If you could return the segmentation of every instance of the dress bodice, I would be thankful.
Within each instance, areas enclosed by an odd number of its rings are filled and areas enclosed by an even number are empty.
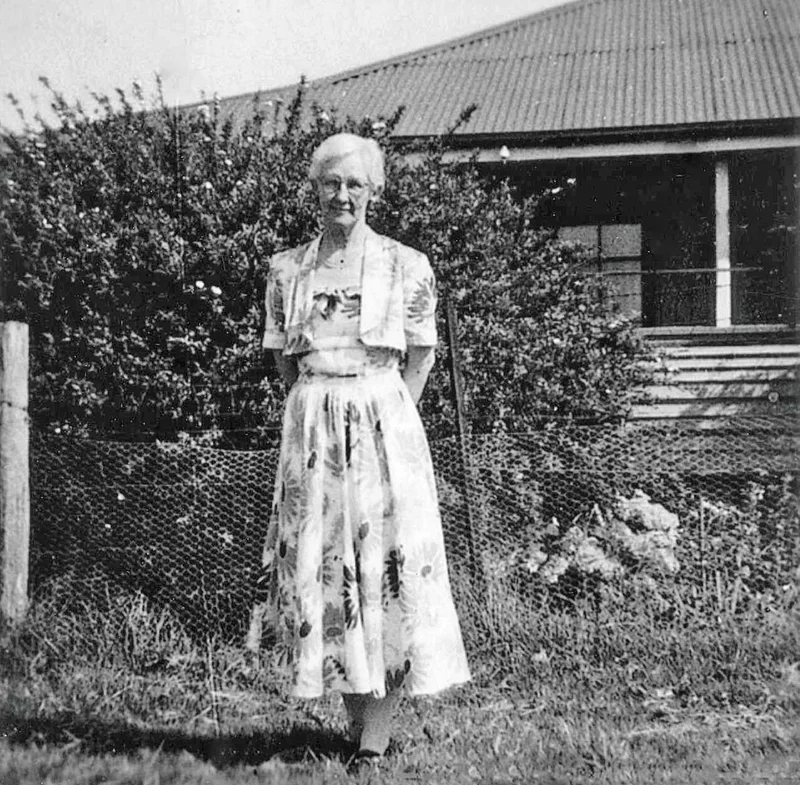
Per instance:
[[[358,322],[358,334],[362,344],[378,349],[385,348],[402,354],[410,346],[434,346],[436,342],[436,302],[435,279],[427,257],[417,251],[373,232],[367,226],[360,270],[329,269],[318,261],[319,238],[302,246],[278,253],[271,258],[266,282],[265,303],[265,323],[262,344],[264,348],[282,351],[286,355],[301,356],[311,351],[352,346],[351,328]],[[344,324],[339,318],[354,312],[357,292],[359,318]],[[324,336],[318,334],[318,328],[323,328]]]
[[[312,326],[316,337],[313,349],[298,358],[300,374],[321,374],[331,376],[359,376],[368,374],[376,370],[397,367],[400,354],[397,350],[363,345],[359,335],[359,323],[361,308],[361,289],[357,278],[348,284],[348,276],[338,277],[338,273],[330,274],[321,269],[317,274],[313,294]]]

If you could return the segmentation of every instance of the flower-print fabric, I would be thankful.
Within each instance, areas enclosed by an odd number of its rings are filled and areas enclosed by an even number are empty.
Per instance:
[[[343,342],[332,348],[313,349],[299,357],[300,376],[287,397],[273,508],[265,544],[257,594],[260,612],[276,633],[275,656],[290,672],[295,696],[316,697],[330,689],[383,696],[388,690],[402,688],[410,694],[431,694],[471,678],[451,593],[431,459],[421,420],[398,370],[400,351],[364,345],[351,323],[366,292],[349,291],[342,297],[327,291],[312,291],[314,335],[329,335],[331,323],[340,325]],[[433,313],[407,301],[404,318],[433,320]],[[431,324],[409,325],[404,334],[431,335]]]
[[[434,276],[427,256],[368,229],[364,232],[363,265],[360,286],[361,293],[358,335],[361,345],[405,351],[408,346],[434,346],[437,341],[435,315],[436,297]],[[263,348],[283,350],[284,354],[301,354],[315,349],[330,348],[330,341],[323,347],[317,334],[326,321],[318,318],[318,304],[315,300],[317,271],[315,265],[320,237],[308,244],[276,254],[270,261],[265,298],[265,328],[262,342]]]

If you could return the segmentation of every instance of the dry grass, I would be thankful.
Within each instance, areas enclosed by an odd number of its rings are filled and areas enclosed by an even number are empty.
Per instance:
[[[658,620],[644,603],[624,613],[612,606],[535,609],[494,588],[463,617],[475,677],[474,684],[436,699],[406,700],[401,706],[393,752],[376,772],[347,773],[347,762],[353,750],[346,737],[339,696],[312,701],[289,701],[266,657],[256,658],[236,647],[192,640],[166,611],[154,610],[142,596],[109,598],[105,606],[68,604],[57,591],[39,600],[22,628],[0,632],[0,780],[4,785],[54,783],[156,784],[325,782],[438,783],[644,783],[648,785],[796,783],[800,762],[800,627],[793,606],[755,612],[750,617],[706,619],[691,614]],[[278,756],[289,749],[297,762],[282,762]]]

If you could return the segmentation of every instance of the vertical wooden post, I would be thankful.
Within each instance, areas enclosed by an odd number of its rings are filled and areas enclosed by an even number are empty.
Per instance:
[[[0,614],[13,623],[21,621],[27,612],[30,524],[28,389],[28,325],[20,322],[0,323],[0,529],[3,539],[2,564],[2,593],[0,597]]]
[[[468,522],[468,537],[470,569],[473,580],[482,583],[483,573],[480,561],[479,522],[476,518],[475,488],[469,444],[469,426],[466,418],[464,401],[463,382],[461,371],[457,315],[454,305],[449,297],[445,299],[446,315],[447,337],[450,354],[450,373],[455,405],[464,483],[464,496]]]
[[[730,196],[729,165],[727,159],[718,159],[715,164],[715,223],[716,271],[715,282],[716,300],[715,323],[717,327],[730,327],[732,312],[731,263],[730,254]]]

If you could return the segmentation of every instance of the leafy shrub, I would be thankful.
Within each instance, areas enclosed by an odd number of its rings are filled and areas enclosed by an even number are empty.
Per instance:
[[[774,475],[764,474],[740,478],[732,494],[696,493],[686,500],[683,517],[692,534],[682,545],[679,555],[687,571],[687,583],[691,582],[694,597],[701,597],[716,610],[736,610],[756,602],[775,603],[789,592],[800,590],[800,496],[797,477],[788,474]]]
[[[534,428],[555,420],[619,420],[650,378],[642,361],[649,353],[637,336],[632,321],[619,315],[609,299],[605,280],[585,274],[585,259],[580,249],[558,241],[553,232],[538,221],[543,195],[520,200],[507,181],[489,182],[477,166],[445,161],[442,139],[419,151],[414,165],[401,155],[390,157],[387,173],[388,191],[376,211],[374,223],[380,230],[429,253],[442,288],[458,313],[467,409],[476,431]],[[440,375],[439,387],[446,385]],[[439,310],[443,322],[445,308]]]
[[[516,586],[521,596],[538,598],[539,603],[572,603],[581,598],[623,598],[645,591],[672,613],[678,607],[711,614],[738,614],[754,610],[794,606],[800,596],[800,504],[796,476],[763,474],[757,478],[730,475],[712,491],[699,492],[691,476],[672,476],[671,488],[652,488],[660,502],[637,487],[626,495],[619,489],[613,498],[602,494],[608,482],[596,475],[597,502],[582,498],[570,509],[579,511],[573,517],[545,516],[544,510],[569,509],[556,499],[563,491],[553,481],[521,483],[511,491],[495,495],[481,510],[485,546],[481,550],[480,568],[488,584]],[[516,497],[518,510],[527,505],[527,516],[515,518],[508,497]],[[617,489],[624,488],[628,480],[616,477]],[[590,485],[592,476],[583,478]]]
[[[389,137],[399,115],[378,123],[333,120],[315,108],[310,123],[302,123],[302,87],[279,132],[268,134],[258,111],[236,128],[215,106],[174,112],[161,101],[150,107],[136,86],[131,99],[119,90],[119,110],[100,95],[93,116],[53,94],[59,127],[30,127],[24,136],[5,134],[0,177],[0,241],[4,250],[3,317],[28,320],[32,335],[31,412],[37,424],[53,429],[167,439],[189,432],[212,442],[263,447],[274,440],[283,390],[268,372],[258,343],[266,259],[275,251],[307,240],[318,230],[314,198],[305,176],[310,153],[323,137],[343,129],[377,137],[387,151],[388,190],[370,218],[376,229],[429,253],[445,292],[460,314],[464,372],[470,413],[482,429],[517,423],[535,427],[553,418],[617,419],[625,414],[635,390],[646,381],[642,348],[629,322],[613,312],[599,279],[585,276],[580,252],[555,240],[551,232],[536,226],[538,199],[519,201],[507,183],[488,181],[474,164],[445,163],[442,139],[412,151],[394,145]],[[424,408],[430,426],[439,433],[453,432],[447,363],[440,363]]]

